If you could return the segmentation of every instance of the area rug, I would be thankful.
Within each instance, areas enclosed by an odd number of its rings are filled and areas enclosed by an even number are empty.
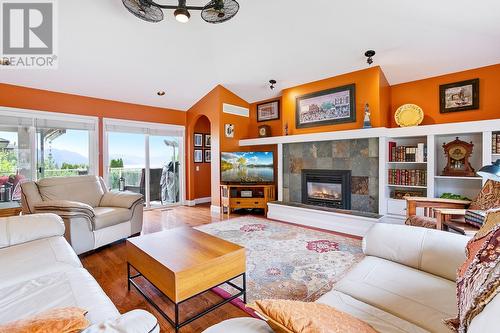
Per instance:
[[[246,216],[201,226],[196,229],[237,244],[246,248],[247,262],[247,304],[259,299],[287,299],[305,301],[314,301],[330,290],[333,286],[352,266],[363,258],[361,246],[361,240],[332,233],[319,231],[251,216]],[[224,287],[225,292],[234,292],[230,287]],[[242,281],[236,281],[239,285]]]

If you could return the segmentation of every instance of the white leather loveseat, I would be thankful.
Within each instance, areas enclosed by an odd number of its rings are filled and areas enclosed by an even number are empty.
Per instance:
[[[380,333],[448,333],[452,332],[443,323],[444,319],[455,317],[457,312],[456,289],[455,281],[457,268],[465,261],[465,246],[469,238],[447,232],[423,228],[385,224],[376,224],[367,234],[363,240],[363,251],[367,256],[335,285],[334,289],[321,297],[317,302],[327,304],[352,315],[368,323]],[[467,333],[492,333],[499,332],[500,322],[500,296],[496,296],[471,323]],[[242,333],[268,333],[272,332],[264,321],[252,318],[238,318],[225,321],[206,330],[205,333],[237,332]]]
[[[121,315],[108,297],[93,278],[82,266],[76,254],[64,238],[64,224],[61,218],[53,214],[35,214],[18,217],[0,218],[0,325],[9,322],[31,316],[53,308],[76,306],[88,311],[86,317],[92,325],[84,333],[110,332],[139,333],[160,332],[156,317],[143,310],[134,310]]]
[[[54,213],[63,218],[66,226],[66,238],[78,255],[141,232],[143,220],[143,195],[130,192],[109,192],[102,179],[96,176],[77,176],[75,177],[62,177],[41,179],[37,182],[29,182],[21,184],[22,192],[22,208],[24,214],[45,213]]]

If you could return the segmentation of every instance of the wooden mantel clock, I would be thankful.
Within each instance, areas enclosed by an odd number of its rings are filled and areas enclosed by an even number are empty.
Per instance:
[[[443,171],[442,176],[452,176],[473,177],[476,175],[475,171],[472,167],[469,160],[471,156],[473,149],[474,144],[472,142],[468,143],[459,139],[457,136],[455,140],[448,143],[443,144],[443,148],[447,159],[447,164]]]

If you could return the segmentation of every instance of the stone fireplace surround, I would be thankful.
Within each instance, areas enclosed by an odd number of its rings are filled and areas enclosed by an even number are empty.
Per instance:
[[[379,173],[379,147],[378,138],[368,138],[366,139],[358,139],[312,142],[283,144],[283,203],[297,204],[302,202],[302,170],[306,169],[315,170],[351,170],[351,210],[369,213],[378,213],[379,187],[378,181]]]

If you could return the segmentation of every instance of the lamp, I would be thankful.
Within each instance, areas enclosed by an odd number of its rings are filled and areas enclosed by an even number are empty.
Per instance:
[[[184,7],[179,7],[181,8],[177,8],[174,12],[174,15],[177,21],[182,23],[186,23],[188,22],[190,18],[190,14],[188,10]]]
[[[490,165],[484,166],[476,173],[480,175],[480,176],[486,179],[490,179],[495,181],[500,182],[500,159],[497,159],[497,161]]]

